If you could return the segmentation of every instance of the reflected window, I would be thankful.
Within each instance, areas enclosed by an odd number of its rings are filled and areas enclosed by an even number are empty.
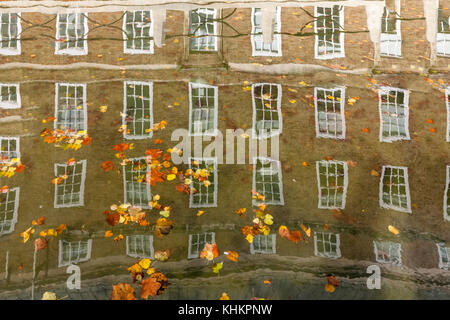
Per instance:
[[[192,136],[199,136],[203,135],[210,136],[215,136],[217,133],[218,111],[218,88],[219,87],[195,83],[189,83],[190,115],[189,122],[189,134]]]
[[[0,13],[0,55],[20,55],[21,51],[20,36],[22,31],[21,24],[21,18],[19,13]]]
[[[401,45],[402,46],[401,28],[400,11],[400,0],[395,0],[395,11],[392,11],[385,7],[384,10],[381,23],[380,46],[380,55],[390,57],[402,57]]]
[[[380,182],[380,207],[382,208],[411,213],[411,205],[408,178],[408,167],[387,166],[383,166]]]
[[[276,236],[275,234],[272,234],[268,235],[255,235],[253,241],[250,245],[250,253],[253,254],[272,254],[276,253]]]
[[[153,125],[153,114],[152,110],[153,104],[153,82],[142,82],[128,81],[124,83],[124,110],[122,118],[122,124],[127,127],[123,134],[126,139],[143,139],[152,137],[153,133],[152,129]]]
[[[315,19],[314,23],[315,39],[315,59],[329,59],[345,57],[344,46],[344,32],[340,32],[344,30],[344,6],[334,6],[332,7],[315,7]]]
[[[123,22],[123,30],[127,33],[123,33],[124,37],[124,53],[135,54],[154,54],[153,28],[152,19],[152,11],[135,11],[133,12],[126,12]]]
[[[190,234],[189,236],[188,255],[188,259],[192,259],[199,258],[200,250],[201,252],[204,248],[206,243],[210,244],[215,243],[215,233],[213,232],[205,232],[207,233],[197,234]]]
[[[316,129],[316,137],[321,138],[345,139],[346,130],[344,109],[345,101],[345,88],[335,88],[329,89],[316,87],[314,90],[315,113]]]
[[[444,201],[443,208],[444,220],[449,221],[450,221],[450,167],[448,164],[446,167],[446,184],[444,194]]]
[[[252,56],[282,56],[281,45],[281,8],[277,6],[273,28],[273,35],[272,42],[268,44],[264,43],[262,31],[262,16],[260,8],[252,8],[252,33],[251,37],[252,49]]]
[[[314,232],[314,236],[315,256],[331,258],[337,258],[341,257],[340,244],[340,235],[338,234],[323,232]]]
[[[86,84],[57,83],[56,86],[55,109],[55,129],[66,130],[76,134],[79,131],[87,131],[87,119],[86,96]]]
[[[373,241],[376,260],[377,262],[382,263],[390,264],[399,266],[402,264],[401,255],[401,244],[388,241]]]
[[[14,188],[8,189],[8,191],[0,194],[0,236],[14,232],[15,223],[16,225],[18,217],[19,195],[20,188],[16,187]]]
[[[437,33],[436,38],[436,52],[437,56],[450,57],[450,24],[449,26],[450,17],[444,15],[443,9],[439,8],[438,11]]]
[[[1,83],[0,86],[0,108],[5,109],[16,109],[21,107],[21,100],[20,93],[19,84],[11,84]]]
[[[18,137],[0,137],[0,164],[6,164],[13,161],[13,159],[17,159],[17,161],[20,157],[20,138]]]
[[[402,140],[409,140],[410,138],[408,123],[409,115],[409,109],[408,105],[409,97],[409,91],[402,89],[390,87],[381,87],[378,94],[379,100],[380,126],[380,132],[379,139],[383,142],[390,142]]]
[[[190,39],[190,51],[201,51],[205,52],[212,51],[217,51],[217,24],[214,20],[217,16],[217,9],[202,8],[190,11],[190,30],[189,34],[194,35]]]
[[[55,164],[54,168],[55,176],[61,178],[61,181],[55,185],[55,195],[54,208],[84,206],[84,192],[86,172],[86,160],[81,160],[71,164],[64,163],[60,164]]]
[[[447,87],[445,91],[445,97],[447,114],[447,118],[446,141],[449,142],[450,142],[450,87]]]
[[[139,158],[128,159],[129,161],[123,167],[124,193],[124,203],[129,203],[133,206],[138,206],[142,208],[150,208],[149,203],[151,196],[150,185],[146,182],[149,181],[150,170],[150,166],[147,162],[147,160],[144,156]]]
[[[255,157],[253,160],[253,190],[265,197],[264,200],[252,199],[254,207],[261,203],[276,205],[284,205],[283,191],[282,178],[281,165],[280,161],[264,157]]]
[[[316,166],[319,196],[318,208],[325,209],[345,209],[346,195],[348,183],[348,166],[346,162],[342,161],[317,161]]]
[[[132,235],[126,237],[126,255],[136,258],[147,258],[154,259],[153,235]]]
[[[443,243],[439,243],[437,244],[439,259],[439,267],[440,269],[449,270],[450,268],[450,247],[445,247],[445,244]]]
[[[217,169],[217,158],[189,158],[189,167],[197,178],[193,178],[190,190],[190,201],[189,208],[210,207],[217,207],[218,178]]]
[[[87,36],[88,32],[87,13],[70,13],[66,14],[57,14],[56,31],[55,54],[78,55],[86,55],[88,52]]]
[[[87,239],[89,240],[73,241],[71,242],[63,240],[59,240],[59,259],[58,266],[60,267],[67,266],[73,264],[90,260],[91,256],[92,244],[92,239]]]
[[[275,136],[280,134],[282,130],[282,118],[281,109],[282,87],[278,84],[264,83],[252,84],[253,119],[253,136],[260,139]]]

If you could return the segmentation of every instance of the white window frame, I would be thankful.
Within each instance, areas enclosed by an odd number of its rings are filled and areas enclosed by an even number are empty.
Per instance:
[[[397,243],[389,241],[373,241],[374,250],[375,256],[375,260],[379,263],[387,264],[391,264],[397,266],[402,266],[402,255],[401,257],[402,250],[401,243]],[[382,254],[383,252],[388,256],[386,257]],[[399,260],[395,260],[396,257]]]
[[[402,58],[402,47],[401,24],[401,20],[396,18],[395,25],[395,33],[389,33],[382,28],[380,35],[380,56],[389,57],[393,57]],[[400,0],[395,0],[395,12],[399,19],[400,17],[400,8],[401,10]],[[388,24],[388,19],[390,14],[389,9],[385,6],[384,12],[382,19],[386,20],[386,27]],[[383,22],[382,25],[383,28]]]
[[[252,56],[270,56],[277,57],[282,56],[282,40],[280,32],[281,32],[281,7],[277,6],[276,8],[275,19],[273,29],[273,34],[272,43],[270,44],[268,49],[266,49],[267,45],[264,43],[261,25],[256,25],[256,16],[257,14],[261,15],[261,8],[252,8],[251,19],[252,29],[251,36],[252,52]],[[262,47],[258,50],[256,43],[260,43]],[[272,49],[276,46],[276,50]]]
[[[195,172],[197,167],[192,164],[193,161],[198,161],[200,165],[199,164],[199,168],[203,168],[200,162],[213,162],[214,170],[213,168],[214,181],[209,181],[212,183],[207,187],[208,191],[210,187],[214,188],[212,195],[213,195],[213,202],[201,203],[194,203],[194,195],[201,193],[199,188],[197,188],[197,193],[193,193],[193,188],[197,185],[203,186],[203,182],[193,179],[192,185],[190,187],[190,191],[189,208],[200,208],[217,207],[218,182],[218,161],[217,157],[207,157],[201,158],[189,157],[189,168]],[[210,197],[208,192],[208,194],[208,200]]]
[[[314,252],[315,256],[336,259],[341,257],[340,244],[340,235],[329,232],[314,232]],[[325,251],[321,252],[318,249],[318,237],[322,237],[323,249]],[[328,243],[330,246],[330,251],[326,251],[324,245],[324,243]],[[337,241],[333,244],[330,240],[331,236],[335,236]],[[336,250],[335,251],[331,250],[331,246],[335,246]],[[329,237],[326,240],[325,237]]]
[[[450,57],[450,33],[438,32],[436,34],[436,55],[440,57]],[[438,18],[437,23],[438,25],[436,26],[439,32],[440,29],[439,26],[439,17]],[[439,16],[438,12],[437,16]],[[450,23],[450,19],[449,17],[449,21]]]
[[[74,131],[73,134],[75,134],[80,131],[87,132],[88,127],[87,116],[87,110],[86,97],[87,93],[86,91],[87,87],[85,83],[55,83],[55,114],[54,129],[60,129],[59,127],[61,122],[65,124],[64,128],[61,130],[67,130]],[[82,87],[83,92],[82,101],[82,109],[80,112],[78,108],[81,106],[76,106],[75,109],[69,109],[69,104],[68,106],[67,100],[73,98],[68,96],[62,97],[59,96],[59,86],[67,86],[66,92],[68,93],[69,87],[75,87],[75,90],[79,90],[78,87]],[[74,123],[60,120],[58,116],[59,111],[63,111],[64,109],[66,117],[70,110],[74,110],[78,116],[75,118],[79,118],[79,114],[83,114],[83,121],[76,120]],[[65,100],[65,108],[59,108],[59,102],[60,98]],[[77,124],[81,124],[82,128],[77,130],[76,126]]]
[[[123,134],[125,139],[141,139],[152,138],[153,134],[153,82],[131,81],[124,81],[124,109],[122,117],[122,123],[126,129]],[[145,132],[147,126],[143,125],[142,130],[143,130],[142,134],[128,134],[128,127],[127,114],[129,106],[128,105],[128,88],[133,85],[134,94],[129,97],[134,97],[134,101],[135,107],[129,110],[134,110],[133,113],[134,116],[132,122],[135,123],[136,112],[137,108],[136,107],[139,98],[141,100],[141,104],[143,104],[144,100],[149,100],[149,112],[150,116],[148,120],[144,119],[141,121],[144,123],[148,123],[149,132]],[[136,85],[142,86],[148,86],[149,90],[149,97],[139,96],[136,95]],[[142,105],[142,110],[145,108]]]
[[[126,11],[123,20],[123,30],[126,32],[123,32],[124,46],[124,53],[129,54],[154,54],[154,41],[153,37],[154,35],[153,18],[153,14],[152,10],[139,10],[137,11]],[[136,36],[136,32],[138,31],[142,32],[143,29],[149,27],[142,22],[135,22],[136,18],[136,15],[139,11],[142,15],[145,12],[149,12],[151,21],[150,20],[149,39],[142,39]],[[126,29],[127,31],[127,19],[129,15],[132,15],[132,30],[131,39],[133,44],[139,41],[143,44],[144,41],[149,41],[149,49],[138,49],[128,48],[128,44],[127,41],[130,40],[127,36]]]
[[[316,138],[328,138],[341,140],[345,139],[346,132],[345,111],[345,87],[329,88],[319,87],[314,87],[315,119]],[[329,132],[329,122],[334,123],[335,134]],[[326,111],[319,111],[319,102],[324,103]],[[319,91],[324,91],[324,100],[318,98]],[[328,99],[327,92],[331,90],[332,96],[335,100]],[[335,92],[340,92],[340,101],[337,101],[335,97]],[[337,132],[338,124],[339,120],[341,123],[341,132],[339,135]],[[323,121],[325,121],[325,125],[327,130],[326,132],[321,132],[321,127],[323,127]],[[335,113],[335,109],[336,104],[339,104],[340,111]],[[332,107],[328,112],[328,105],[331,103]],[[321,115],[325,115],[325,120],[321,119]]]
[[[392,87],[385,87],[380,87],[378,92],[379,106],[380,127],[379,136],[379,142],[386,142],[390,143],[394,141],[410,140],[409,127],[409,90]],[[382,106],[387,104],[388,106],[392,105],[395,106],[396,113],[390,114],[387,116],[390,121],[394,121],[396,119],[397,124],[396,125],[398,133],[400,130],[400,121],[404,121],[405,132],[406,131],[405,136],[399,134],[392,136],[390,132],[393,126],[389,123],[387,125],[383,119],[383,113]],[[389,96],[391,92],[395,92],[395,101],[397,98],[397,93],[403,93],[404,97],[403,105],[404,114],[403,118],[399,117],[398,112],[402,107],[402,105],[396,101],[393,104],[389,102],[385,103],[382,102],[382,96],[385,95]],[[383,135],[385,124],[389,130],[389,136],[385,137]]]
[[[20,150],[20,137],[2,136],[0,136],[0,164],[5,164],[10,162],[14,158],[20,159],[21,155]],[[10,148],[10,141],[15,141],[16,145],[16,150],[11,152]],[[7,145],[7,150],[2,150],[4,146],[5,142]],[[5,154],[5,156],[2,155]]]
[[[255,235],[253,241],[250,245],[250,253],[253,254],[275,254],[276,252],[276,235],[274,234],[271,234],[267,235]],[[271,243],[272,247],[272,250],[268,250],[267,243]],[[255,248],[255,244],[259,241],[259,248]],[[264,240],[264,245],[260,242]]]
[[[17,30],[17,34],[16,38],[17,44],[16,48],[7,47],[7,48],[0,47],[0,55],[11,56],[16,55],[20,55],[21,53],[21,41],[20,41],[22,29],[21,22],[21,13],[3,13],[1,14],[0,15],[0,25],[2,22],[2,15],[5,14],[9,15],[9,19],[11,19],[11,15],[17,15],[17,22],[16,26]],[[8,37],[4,38],[1,35],[1,31],[0,34],[0,41],[8,41],[8,43],[12,40],[13,40],[11,33],[11,27],[12,25],[9,21],[8,26],[9,26],[8,33]]]
[[[283,122],[281,109],[282,95],[282,87],[280,84],[268,83],[257,83],[252,85],[252,95],[253,117],[253,123],[252,134],[253,138],[261,139],[265,139],[280,135],[282,132],[282,124]],[[257,120],[257,114],[258,112],[256,103],[256,99],[261,99],[262,103],[262,112],[269,111],[272,116],[272,113],[276,113],[278,117],[278,129],[272,129],[274,120],[265,120],[263,114],[263,119]],[[261,96],[255,96],[255,91],[256,87],[261,87],[261,91],[264,86],[270,86],[270,92],[272,92],[272,88],[273,86],[277,87],[278,94],[276,99],[265,99]],[[270,128],[261,132],[256,129],[257,124],[261,122],[266,122],[270,123]],[[265,106],[266,103],[269,103],[271,107],[270,109]],[[273,104],[276,104],[276,109],[273,108]]]
[[[76,56],[81,55],[88,55],[88,43],[87,38],[89,30],[88,29],[88,18],[87,20],[88,13],[73,12],[69,13],[61,13],[57,14],[56,29],[56,33],[55,50],[54,55],[72,55]],[[74,47],[70,48],[61,48],[61,43],[66,42],[59,39],[66,39],[67,35],[67,29],[65,35],[61,34],[60,20],[62,15],[68,15],[67,19],[71,15],[75,15],[75,26],[83,24],[84,31],[84,35],[77,35],[73,41],[83,41],[83,48]],[[81,22],[79,21],[82,16],[84,20]]]
[[[54,208],[78,207],[84,206],[84,195],[86,172],[87,160],[80,160],[75,163],[76,164],[69,166],[75,168],[77,164],[81,164],[81,179],[80,183],[79,200],[78,202],[62,203],[63,204],[58,203],[58,188],[65,188],[67,180],[71,179],[73,183],[72,173],[67,179],[63,179],[60,184],[55,184],[54,199]],[[67,173],[68,167],[67,163],[54,163],[54,173],[56,177],[59,177],[58,172],[58,167],[64,168],[65,175]],[[73,195],[73,190],[69,193]],[[78,174],[77,172],[74,173]]]
[[[382,167],[382,173],[380,178],[379,191],[379,203],[381,208],[385,209],[389,209],[402,212],[412,213],[411,208],[411,202],[409,186],[408,179],[408,167],[394,166],[387,165]],[[407,207],[405,208],[392,204],[392,179],[390,179],[391,183],[389,189],[390,191],[388,195],[391,200],[391,204],[384,202],[383,197],[384,192],[382,187],[384,186],[383,181],[385,176],[385,172],[388,167],[392,170],[399,170],[403,171],[404,180],[405,188],[405,198],[406,196]]]
[[[266,204],[271,205],[284,205],[283,187],[282,170],[280,161],[273,159],[259,156],[253,158],[253,180],[252,189],[264,196],[266,199],[262,202]],[[272,200],[268,201],[266,196],[267,195],[257,190],[256,171],[257,161],[265,162],[266,161],[271,163],[271,168],[268,173],[272,172],[272,175],[277,174],[279,178],[277,182],[267,182],[263,181],[257,183],[264,183],[262,184],[270,183],[270,184],[274,183],[278,183],[278,188],[280,192],[280,200],[278,201]],[[252,206],[256,206],[261,203],[258,199],[252,199]],[[264,168],[263,171],[267,171]],[[265,186],[264,189],[265,191]]]
[[[317,183],[318,187],[318,208],[323,209],[345,209],[346,201],[346,196],[348,184],[348,166],[345,161],[341,161],[331,160],[329,161],[323,160],[319,161],[316,161]],[[341,205],[337,207],[336,202],[338,201],[337,196],[337,188],[333,188],[332,186],[329,186],[329,179],[338,176],[338,166],[342,166],[344,170],[343,177],[343,185],[338,187],[343,188]],[[324,195],[322,193],[322,189],[327,189],[329,193],[332,192],[329,190],[334,190],[334,196],[331,196],[334,200],[332,202],[330,199],[330,195],[328,194],[327,201],[328,205],[323,205],[321,200]],[[327,185],[321,186],[321,178],[320,167],[325,165],[326,171],[326,177]],[[334,164],[336,169],[334,172],[330,173],[329,168],[331,164]],[[330,202],[334,203],[330,205]]]
[[[20,83],[0,83],[0,108],[3,109],[17,109],[21,108]],[[15,88],[16,92],[16,101],[9,100],[10,94],[10,88]],[[5,87],[8,91],[9,92],[8,96],[8,100],[2,101],[3,95],[2,97],[1,93]]]
[[[450,99],[450,86],[445,89],[446,108],[447,114],[447,118],[446,135],[446,141],[449,142],[450,142]]]
[[[334,47],[332,53],[320,54],[319,45],[319,38],[317,22],[318,16],[319,18],[318,10],[319,6],[316,6],[314,8],[314,15],[315,19],[314,23],[315,41],[315,59],[325,60],[345,57],[345,51],[344,32],[341,31],[339,35],[340,52],[336,52]],[[341,6],[341,10],[339,12],[339,25],[344,29],[344,8],[345,7]],[[325,9],[330,7],[333,11],[333,6],[329,7],[330,6],[320,6],[320,7]],[[333,41],[333,48],[335,43]],[[326,15],[319,15],[324,16]]]
[[[443,210],[444,221],[449,221],[450,223],[450,204],[447,204],[449,199],[450,193],[449,195],[450,189],[450,165],[447,165],[446,168],[446,184],[444,193]]]
[[[0,211],[1,222],[0,223],[0,236],[12,233],[15,229],[15,225],[18,220],[18,210],[19,204],[20,188],[18,187],[9,189],[6,193],[6,199],[1,203],[0,207],[5,209]],[[9,201],[10,193],[15,192],[14,201]],[[8,211],[8,205],[13,202],[13,209]],[[7,219],[8,215],[12,213],[12,219]],[[8,229],[5,230],[5,224],[10,224]]]
[[[90,260],[91,256],[92,248],[92,239],[87,239],[89,240],[71,241],[59,240],[58,257],[58,267],[62,267],[80,263],[80,262],[84,262]],[[69,253],[73,245],[79,246],[78,247],[78,257],[75,259],[73,261],[70,257],[68,261],[65,261],[63,255],[64,245],[68,245],[69,247]],[[87,251],[85,257],[80,257],[80,246],[82,242],[87,244]]]
[[[208,33],[202,35],[201,33],[200,35],[205,37],[193,38],[189,38],[189,50],[195,52],[216,52],[218,49],[218,39],[217,35],[218,31],[217,22],[213,20],[213,36]],[[217,19],[217,9],[209,8],[199,8],[194,10],[189,11],[189,33],[191,34],[197,27],[193,28],[192,18],[191,20],[192,11],[198,11],[205,14],[210,15],[212,12],[212,19]],[[214,49],[200,49],[200,41],[204,38],[209,38],[214,37]],[[192,42],[196,42],[199,49],[192,49]],[[205,24],[211,23],[210,21]],[[198,28],[197,32],[200,30]]]
[[[139,157],[137,158],[128,158],[129,162],[125,165],[124,165],[122,169],[123,173],[124,199],[124,203],[129,203],[133,206],[139,207],[143,209],[149,209],[152,207],[148,203],[151,199],[151,190],[150,185],[147,181],[147,178],[151,171],[150,165],[147,161],[146,157]],[[126,167],[130,164],[132,169],[130,174],[135,174],[136,172],[134,169],[134,161],[144,161],[146,164],[146,171],[143,182],[132,181],[137,183],[146,190],[139,189],[139,194],[145,191],[148,198],[148,201],[144,203],[142,199],[139,198],[139,203],[136,203],[136,195],[133,196],[133,200],[128,198],[128,190],[127,183],[132,182],[127,180],[127,176]],[[129,192],[134,192],[134,184],[133,186],[133,190]]]
[[[203,242],[203,241],[199,241],[196,243],[197,247],[197,252],[196,252],[192,250],[193,242],[193,237],[195,236],[199,238],[200,237],[204,237],[203,239],[206,245],[206,243],[211,243],[209,244],[215,243],[215,232],[204,232],[206,233],[196,234],[189,234],[188,253],[188,259],[194,259],[199,258],[200,254],[200,253],[204,248],[204,244],[203,247],[199,247],[199,244]],[[211,238],[211,242],[207,242],[206,239],[209,234]]]
[[[189,136],[216,136],[218,133],[218,86],[213,86],[204,84],[196,83],[189,82]],[[201,89],[203,88],[207,93],[208,89],[214,89],[214,110],[213,108],[214,116],[214,128],[210,129],[198,131],[193,131],[192,126],[193,128],[193,114],[195,110],[200,110],[200,115],[202,112],[202,110],[207,109],[208,117],[211,108],[199,107],[201,108],[194,108],[193,103],[193,89]],[[196,123],[200,122],[203,128],[202,120],[201,119],[200,121],[196,121]],[[207,99],[208,101],[208,95],[206,95]]]
[[[154,258],[153,235],[150,235],[141,234],[137,235],[132,235],[126,236],[126,254],[131,257],[143,259],[144,258],[154,259]],[[140,250],[142,252],[137,252],[137,249],[133,250],[131,248],[131,241],[135,241],[136,245],[135,245],[137,248],[137,241],[140,241],[142,246],[144,246],[144,241],[148,241],[149,246],[150,250],[150,254],[148,256],[144,251],[144,249]]]
[[[447,271],[450,270],[450,247],[446,247],[444,243],[436,243],[438,251],[439,258],[439,262],[438,266],[440,269],[447,270]],[[444,262],[444,254],[445,256],[446,261],[447,259],[447,262]]]

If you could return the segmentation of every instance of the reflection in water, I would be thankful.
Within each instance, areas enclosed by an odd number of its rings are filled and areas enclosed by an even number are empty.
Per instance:
[[[450,292],[449,196],[450,154],[448,59],[450,53],[449,0],[372,1],[341,1],[315,6],[309,2],[250,4],[222,2],[202,7],[192,4],[155,4],[144,7],[120,3],[75,8],[71,2],[55,1],[41,7],[4,5],[0,15],[0,94],[0,294],[0,299],[41,299],[43,295],[64,299],[148,298],[153,299],[254,299],[448,299]],[[367,281],[376,265],[381,269],[381,288],[372,288]],[[81,277],[80,287],[66,280]]]

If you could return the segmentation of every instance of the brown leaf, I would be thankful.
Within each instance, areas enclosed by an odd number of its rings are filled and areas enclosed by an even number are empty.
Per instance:
[[[328,284],[329,284],[335,287],[339,287],[340,282],[339,281],[334,275],[329,274],[325,277],[327,277]]]
[[[37,238],[34,243],[36,251],[37,251],[47,248],[47,240],[44,238]]]
[[[135,295],[135,291],[131,285],[130,284],[122,283],[118,283],[120,284],[113,285],[112,288],[111,300],[137,300]]]
[[[158,290],[161,286],[161,283],[158,282],[156,278],[149,278],[144,280],[141,283],[142,288],[141,289],[141,298],[146,299],[148,299],[148,296],[156,297]]]
[[[107,215],[106,221],[109,225],[113,226],[117,225],[120,219],[120,214],[117,212],[116,212],[112,214]]]

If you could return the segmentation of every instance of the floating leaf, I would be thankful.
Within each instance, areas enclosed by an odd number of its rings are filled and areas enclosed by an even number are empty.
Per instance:
[[[219,251],[217,247],[216,243],[211,243],[213,244],[207,243],[206,243],[204,248],[203,249],[200,253],[200,258],[204,259],[205,258],[210,261],[217,257],[219,255]]]
[[[216,263],[212,268],[212,270],[213,272],[218,274],[222,268],[223,266],[223,262],[219,262],[221,263]]]
[[[118,283],[120,284],[112,285],[111,301],[112,300],[136,300],[135,291],[133,287],[129,284],[123,283]]]
[[[141,283],[141,292],[140,294],[142,299],[148,299],[148,296],[156,297],[157,293],[161,286],[161,285],[160,281],[159,283],[156,278],[150,278],[143,280]]]
[[[224,254],[225,254],[227,259],[229,259],[229,260],[234,262],[238,262],[238,260],[239,254],[237,252],[233,251],[225,251]]]
[[[227,293],[223,292],[221,298],[220,296],[219,300],[230,300],[230,299]]]
[[[389,231],[395,235],[398,235],[400,232],[397,228],[391,225],[389,225],[388,228]]]

